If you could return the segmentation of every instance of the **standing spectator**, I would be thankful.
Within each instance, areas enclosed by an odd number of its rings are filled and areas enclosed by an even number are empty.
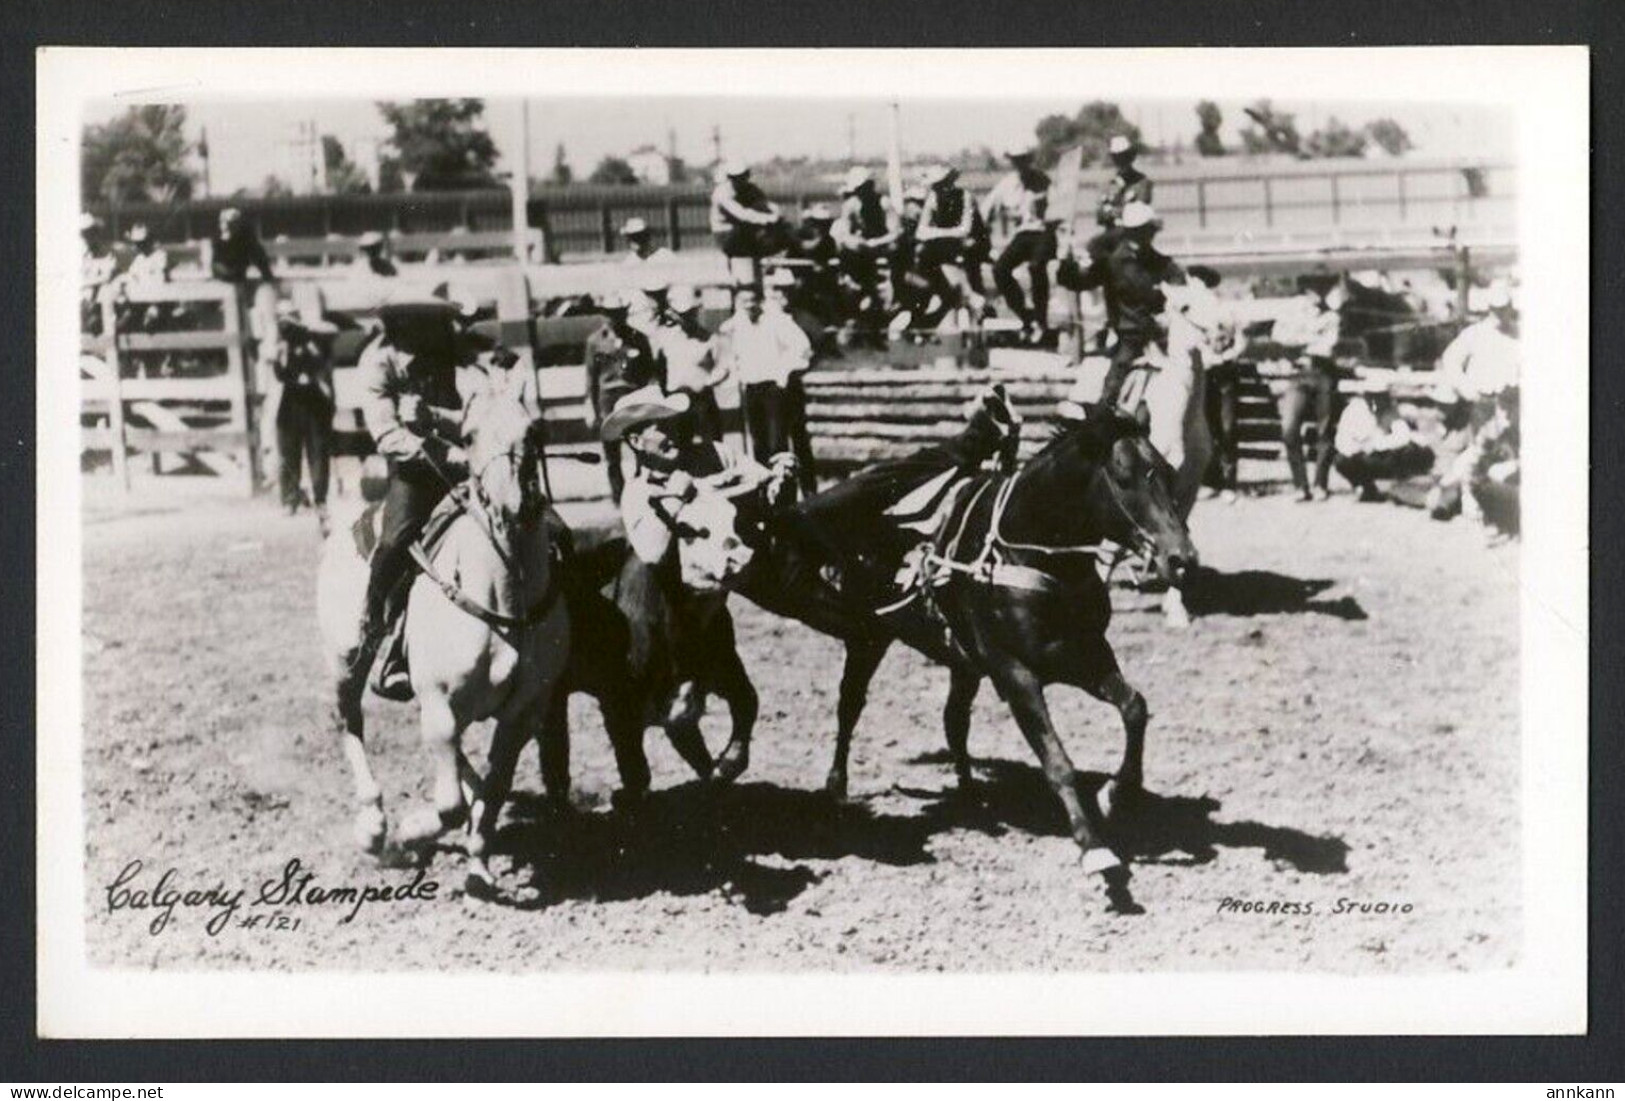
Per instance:
[[[710,202],[710,227],[723,254],[730,259],[739,258],[758,259],[794,250],[794,240],[778,208],[752,180],[750,167],[739,161],[731,161],[723,169],[724,178],[713,190]]]
[[[674,256],[670,249],[655,244],[651,229],[642,217],[631,217],[620,228],[620,234],[627,244],[628,251],[624,261],[629,265],[639,265],[651,262],[664,262],[672,260]]]
[[[1050,177],[1036,167],[1032,150],[1020,149],[1006,152],[1013,170],[998,182],[983,201],[983,213],[989,221],[1002,212],[1013,222],[1010,238],[994,266],[995,283],[1015,317],[1022,323],[1022,338],[1029,344],[1042,344],[1048,335],[1049,276],[1048,265],[1055,253],[1055,239],[1048,217]],[[1028,302],[1014,273],[1021,267],[1027,267],[1032,301]]]
[[[296,512],[304,499],[300,487],[302,458],[309,468],[312,502],[323,537],[328,533],[327,497],[332,427],[335,408],[331,352],[335,327],[324,321],[306,321],[299,316],[291,302],[282,299],[277,306],[278,325],[273,369],[281,390],[275,418],[282,504],[290,516]]]
[[[235,208],[225,208],[219,215],[219,234],[211,243],[211,271],[214,279],[242,286],[251,282],[250,271],[258,271],[258,281],[276,282],[269,257],[260,239],[245,222],[240,211]]]
[[[1329,475],[1334,454],[1333,438],[1336,416],[1338,373],[1333,357],[1341,330],[1341,308],[1347,296],[1339,280],[1308,279],[1304,281],[1300,309],[1274,323],[1273,341],[1296,351],[1296,371],[1282,383],[1277,393],[1284,446],[1298,501],[1327,500]],[[1307,480],[1302,436],[1306,426],[1312,424],[1316,434],[1314,489]]]
[[[806,427],[791,422],[802,418],[804,411],[796,407],[791,391],[792,381],[811,364],[811,345],[802,329],[782,310],[766,308],[761,291],[747,285],[736,290],[735,311],[718,331],[722,367],[737,379],[742,391],[742,408],[751,454],[761,463],[782,452],[796,450],[795,436]],[[803,488],[816,485],[815,471],[808,469],[797,472]]]
[[[586,419],[588,428],[596,431],[602,420],[626,394],[652,384],[663,384],[664,374],[658,358],[647,337],[628,322],[629,303],[625,295],[613,292],[597,303],[606,323],[593,332],[586,340]],[[603,446],[612,497],[618,503],[625,483],[619,440],[604,439]]]
[[[387,237],[376,231],[366,231],[357,241],[358,254],[348,270],[352,277],[363,279],[396,277],[399,273],[396,265],[389,253]]]
[[[664,360],[668,392],[688,394],[691,426],[701,440],[720,441],[724,436],[716,389],[726,379],[726,371],[718,365],[714,340],[699,323],[700,298],[690,287],[680,286],[671,289],[651,342],[658,357]]]

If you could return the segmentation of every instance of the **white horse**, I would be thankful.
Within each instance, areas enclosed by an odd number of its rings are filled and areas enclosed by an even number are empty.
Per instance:
[[[411,680],[419,704],[421,737],[434,765],[434,814],[421,814],[401,832],[407,839],[428,841],[468,822],[468,849],[475,874],[489,878],[483,856],[510,783],[519,748],[539,731],[570,657],[570,621],[544,515],[546,503],[537,478],[536,407],[520,372],[491,372],[466,400],[463,421],[469,459],[468,506],[450,525],[431,559],[433,576],[419,573],[410,588],[405,629]],[[356,839],[370,852],[382,852],[387,832],[381,789],[371,773],[364,745],[361,690],[341,695],[336,689],[348,659],[358,645],[360,614],[369,568],[358,552],[348,525],[339,525],[327,542],[318,572],[318,618],[335,684],[336,723],[354,783]],[[495,719],[489,774],[484,783],[460,752],[462,734],[472,722]]]

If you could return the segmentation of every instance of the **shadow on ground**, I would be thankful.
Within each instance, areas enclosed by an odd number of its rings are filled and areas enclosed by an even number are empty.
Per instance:
[[[1192,616],[1249,616],[1279,614],[1318,614],[1346,620],[1366,620],[1368,615],[1356,599],[1350,596],[1321,600],[1320,595],[1336,583],[1326,579],[1303,579],[1266,570],[1244,570],[1228,574],[1203,568],[1185,588],[1186,607]]]
[[[923,803],[918,813],[893,815],[860,803],[835,806],[822,793],[757,783],[718,788],[696,783],[655,792],[637,810],[553,812],[536,794],[518,793],[493,850],[512,859],[515,871],[505,878],[525,881],[517,895],[499,891],[495,902],[535,910],[569,898],[622,902],[658,893],[692,897],[716,892],[754,914],[776,914],[822,876],[800,861],[855,859],[896,866],[932,863],[930,841],[936,834],[967,829],[998,837],[1011,830],[1046,836],[1067,836],[1064,816],[1038,767],[1003,759],[977,762],[978,781],[973,798],[962,797],[951,783],[936,791],[893,790]],[[1110,843],[1130,863],[1199,864],[1214,860],[1220,848],[1259,849],[1264,858],[1313,875],[1345,873],[1349,846],[1341,838],[1265,823],[1215,821],[1218,800],[1146,792],[1106,829]],[[1106,775],[1080,772],[1077,783],[1089,807]],[[945,755],[927,754],[913,763],[942,763]]]

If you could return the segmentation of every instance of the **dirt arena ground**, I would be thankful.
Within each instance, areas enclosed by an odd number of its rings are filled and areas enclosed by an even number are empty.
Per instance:
[[[89,955],[93,963],[144,968],[785,969],[1019,970],[1248,969],[1409,972],[1507,967],[1520,944],[1517,547],[1486,548],[1476,529],[1346,497],[1308,507],[1277,497],[1199,504],[1192,530],[1213,576],[1188,632],[1167,629],[1144,596],[1122,593],[1112,636],[1127,675],[1150,700],[1146,804],[1116,838],[1134,865],[1139,916],[1114,915],[1088,880],[1029,750],[991,690],[978,702],[971,745],[983,780],[979,807],[953,801],[939,720],[947,677],[901,649],[889,656],[855,743],[850,806],[835,810],[818,793],[831,752],[839,652],[836,644],[736,601],[742,647],[764,705],[751,769],[734,789],[701,789],[657,732],[647,738],[658,792],[634,823],[610,812],[615,769],[593,705],[574,704],[576,815],[559,821],[541,812],[535,753],[527,752],[496,864],[517,905],[491,905],[464,896],[462,857],[441,852],[425,872],[436,897],[365,905],[349,922],[346,905],[246,906],[296,858],[321,887],[409,884],[414,872],[382,868],[352,847],[348,772],[325,727],[312,599],[318,540],[310,518],[285,519],[269,504],[140,495],[121,502],[88,488],[85,518],[85,802]],[[370,743],[393,823],[430,796],[411,706],[375,703]],[[1056,688],[1050,700],[1084,784],[1116,766],[1122,740],[1115,714],[1079,693]],[[244,908],[215,935],[205,928],[215,909],[182,905],[155,936],[152,910],[110,909],[109,886],[139,858],[130,887],[188,890],[247,888]],[[1399,913],[1337,912],[1350,903],[1385,903]],[[715,712],[706,722],[714,750],[726,739]],[[485,731],[468,738],[477,760]]]

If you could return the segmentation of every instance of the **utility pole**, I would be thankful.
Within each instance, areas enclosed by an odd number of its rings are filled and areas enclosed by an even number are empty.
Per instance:
[[[719,125],[713,124],[711,131],[711,139],[713,147],[713,164],[719,166],[721,165],[723,158],[722,133]]]
[[[514,255],[517,263],[522,265],[528,260],[528,200],[530,169],[529,146],[529,122],[528,99],[521,97],[519,104],[519,130],[515,147],[516,154],[510,177]]]
[[[200,132],[200,136],[197,149],[201,162],[202,170],[202,180],[203,198],[209,198],[212,193],[212,187],[210,153],[206,127],[203,127]]]
[[[856,143],[856,112],[849,112],[847,117],[848,157],[849,164],[855,164],[857,160]]]

